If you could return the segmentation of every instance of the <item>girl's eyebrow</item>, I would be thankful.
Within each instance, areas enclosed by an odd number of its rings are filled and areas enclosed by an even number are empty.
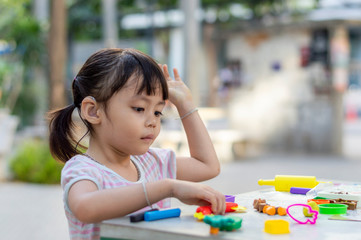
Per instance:
[[[143,95],[137,95],[136,94],[135,99],[138,100],[144,101],[148,103],[152,101],[147,97]],[[167,103],[163,100],[161,101],[160,101],[155,105],[164,105]]]

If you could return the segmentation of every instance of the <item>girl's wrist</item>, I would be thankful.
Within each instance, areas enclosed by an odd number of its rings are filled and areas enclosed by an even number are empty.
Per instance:
[[[178,118],[181,120],[182,120],[186,118],[194,113],[198,111],[198,108],[193,108],[193,109],[189,111],[183,115]]]
[[[197,108],[196,107],[193,103],[183,103],[182,106],[177,106],[177,110],[180,117],[181,118],[187,114],[188,113]]]

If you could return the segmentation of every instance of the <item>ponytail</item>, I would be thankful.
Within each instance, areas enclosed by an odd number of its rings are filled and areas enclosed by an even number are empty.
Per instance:
[[[76,148],[78,144],[74,136],[74,129],[75,125],[72,119],[72,114],[76,106],[72,104],[66,107],[50,112],[49,115],[50,119],[49,128],[50,133],[49,138],[49,143],[50,151],[53,157],[65,163],[67,161],[74,156],[82,152]],[[83,147],[82,145],[79,146]]]

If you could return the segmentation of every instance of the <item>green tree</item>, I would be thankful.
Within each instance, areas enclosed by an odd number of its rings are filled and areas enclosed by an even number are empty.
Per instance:
[[[36,87],[33,87],[34,78],[34,74],[33,70],[35,66],[39,66],[44,55],[44,44],[45,40],[42,28],[38,22],[32,17],[30,9],[31,5],[29,0],[19,0],[15,1],[5,0],[0,0],[0,39],[6,43],[11,47],[12,52],[4,56],[0,56],[0,82],[3,93],[1,100],[1,107],[9,108],[12,114],[19,116],[21,120],[21,125],[31,124],[35,113],[37,104],[36,101]]]

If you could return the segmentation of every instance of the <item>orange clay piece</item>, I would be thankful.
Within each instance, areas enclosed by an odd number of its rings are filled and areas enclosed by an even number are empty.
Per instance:
[[[265,205],[262,210],[263,213],[266,213],[266,211],[269,206],[270,205]]]
[[[280,207],[278,207],[277,210],[277,214],[281,216],[283,216],[287,215],[286,208]]]
[[[214,227],[210,226],[210,234],[213,235],[217,235],[219,232],[219,228]]]
[[[307,202],[313,201],[317,203],[318,204],[326,204],[330,203],[330,200],[324,199],[308,199]]]
[[[265,212],[269,215],[275,215],[276,213],[276,208],[273,206],[269,206],[267,207]]]
[[[277,215],[283,216],[287,215],[286,208],[280,207],[270,206],[272,205],[267,204],[265,200],[258,198],[260,199],[255,199],[253,203],[254,208],[259,212],[269,214],[267,215],[272,215],[279,214]]]

